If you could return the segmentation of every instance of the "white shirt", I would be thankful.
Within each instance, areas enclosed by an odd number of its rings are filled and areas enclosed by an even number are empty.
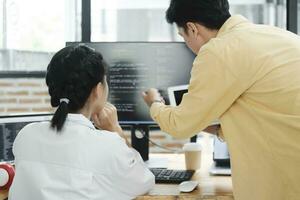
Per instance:
[[[65,123],[62,131],[58,133],[50,128],[50,122],[45,122],[33,123],[23,128],[17,136],[13,146],[13,152],[15,156],[16,172],[13,183],[9,192],[9,200],[80,200],[84,199],[95,200],[121,200],[132,199],[149,191],[155,184],[154,176],[149,170],[138,153],[134,150],[128,147],[123,139],[116,133],[96,130],[92,123],[82,115],[78,114],[69,114]]]

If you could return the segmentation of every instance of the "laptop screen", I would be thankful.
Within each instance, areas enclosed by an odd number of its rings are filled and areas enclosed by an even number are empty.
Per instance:
[[[176,105],[179,105],[180,104],[182,100],[183,94],[187,93],[187,91],[189,90],[186,89],[182,90],[174,91],[174,93]]]
[[[173,86],[168,88],[168,95],[170,103],[170,105],[174,106],[178,106],[181,102],[184,94],[188,92],[188,85],[180,85],[176,86]]]
[[[0,119],[0,162],[4,162],[13,161],[14,157],[12,151],[13,143],[17,135],[22,128],[28,124],[35,122],[44,121],[50,120],[52,116],[47,114],[48,115],[27,115],[5,116],[1,116]]]

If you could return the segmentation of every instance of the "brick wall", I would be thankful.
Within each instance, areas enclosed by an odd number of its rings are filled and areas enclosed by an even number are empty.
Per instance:
[[[0,79],[0,96],[1,94],[0,103],[0,114],[2,115],[16,113],[41,112],[49,112],[53,111],[49,103],[50,99],[44,79],[14,79],[8,78],[10,79]]]
[[[7,78],[2,78],[0,81],[0,115],[14,114],[18,113],[22,113],[53,112],[54,110],[50,105],[50,99],[44,79],[32,78],[26,78],[17,79]],[[170,149],[177,150],[181,149],[182,145],[189,140],[177,140],[173,138],[167,134],[160,131],[151,131],[150,136],[151,140],[156,143]],[[158,147],[150,143],[150,152],[167,152],[169,151]],[[128,138],[130,141],[130,132],[124,131]]]

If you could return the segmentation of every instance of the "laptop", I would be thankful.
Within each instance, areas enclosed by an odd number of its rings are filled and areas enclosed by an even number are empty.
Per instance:
[[[13,164],[14,160],[14,156],[12,151],[13,143],[17,135],[21,129],[25,126],[30,123],[43,121],[47,121],[51,120],[52,116],[53,115],[47,114],[27,114],[23,115],[14,115],[0,116],[0,163],[9,163]]]
[[[169,101],[171,106],[177,106],[181,103],[183,95],[188,92],[188,85],[180,85],[176,86],[168,87],[168,93]]]
[[[213,165],[210,170],[210,174],[213,175],[231,175],[230,161],[230,157],[228,149],[226,142],[221,141],[220,139],[215,136],[214,135],[213,150],[213,161],[214,161]],[[178,106],[181,102],[184,94],[188,92],[188,85],[179,85],[177,86],[173,86],[168,88],[168,94],[171,107],[172,106]],[[211,124],[211,125],[215,125],[219,124],[219,120],[214,120]]]
[[[216,136],[214,136],[213,147],[214,147],[213,152],[213,161],[214,161],[213,165],[210,170],[210,174],[213,175],[225,175],[229,176],[231,175],[230,158],[230,157],[227,144],[225,143],[227,142],[222,141]]]

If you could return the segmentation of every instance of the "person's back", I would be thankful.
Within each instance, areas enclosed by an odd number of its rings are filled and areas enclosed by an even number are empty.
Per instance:
[[[213,51],[220,60],[224,59],[226,64],[222,67],[227,68],[238,81],[232,90],[243,91],[241,95],[220,118],[224,135],[229,145],[231,157],[235,195],[236,199],[294,199],[299,198],[300,192],[299,184],[300,174],[298,170],[300,166],[300,77],[300,37],[286,31],[273,27],[261,25],[255,25],[238,16],[232,16],[225,24],[226,29],[221,29],[216,38],[212,40],[203,47],[202,51]]]
[[[69,114],[63,131],[58,135],[50,127],[50,122],[44,122],[31,124],[24,128],[17,137],[14,147],[14,153],[16,157],[16,167],[17,173],[9,194],[10,200],[27,199],[121,199],[131,199],[138,195],[145,193],[153,186],[154,182],[153,175],[146,167],[138,153],[128,148],[123,140],[118,134],[105,131],[96,130],[88,120],[81,115],[75,114]]]

